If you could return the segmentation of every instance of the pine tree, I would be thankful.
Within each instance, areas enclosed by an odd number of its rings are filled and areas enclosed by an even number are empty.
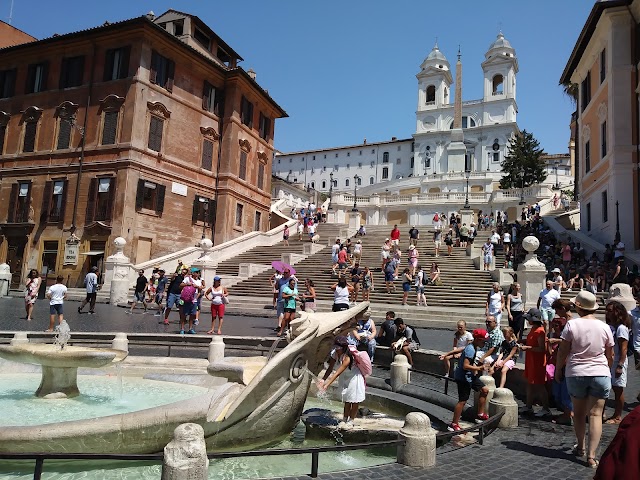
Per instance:
[[[523,130],[515,135],[510,141],[507,154],[501,165],[502,167],[503,176],[500,181],[500,188],[505,189],[527,187],[536,184],[542,183],[547,177],[544,160],[540,159],[545,152],[539,147],[539,143],[533,136],[533,134]]]

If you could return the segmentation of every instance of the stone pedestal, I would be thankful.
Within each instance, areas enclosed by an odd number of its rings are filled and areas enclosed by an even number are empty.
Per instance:
[[[77,367],[54,367],[42,365],[42,375],[40,385],[35,394],[38,397],[46,397],[52,394],[63,393],[68,398],[79,396],[79,390],[77,384]]]
[[[10,266],[3,262],[0,266],[0,297],[8,295],[12,276],[10,270]]]
[[[485,408],[488,408],[489,401],[491,400],[496,389],[495,381],[493,377],[488,375],[482,375],[479,380],[488,388],[489,392],[487,396]],[[474,406],[477,410],[480,394],[479,392],[474,392]]]
[[[191,266],[201,269],[201,276],[205,281],[205,285],[212,285],[214,276],[216,275],[217,261],[212,256],[211,251],[213,244],[211,240],[207,238],[201,240],[199,246],[201,250],[201,256],[192,262]]]
[[[451,130],[451,141],[447,148],[447,170],[450,172],[464,172],[466,167],[465,162],[465,157],[468,149],[464,143],[464,136],[462,128],[455,128]]]
[[[498,428],[512,428],[518,426],[518,405],[514,398],[512,391],[505,388],[496,388],[493,393],[493,395],[488,408],[489,416],[493,416],[503,412],[505,413],[498,424]]]
[[[300,254],[290,253],[284,253],[286,254],[281,254],[281,261],[290,265],[294,265],[299,262],[303,260],[304,260],[305,256]]]
[[[112,342],[112,349],[124,351],[129,352],[129,344],[128,339],[126,333],[121,333],[116,333],[114,338]]]
[[[349,214],[349,230],[351,234],[353,234],[359,230],[361,217],[359,212],[354,212],[350,211]]]
[[[209,461],[207,457],[206,445],[204,437],[204,429],[200,425],[193,423],[186,423],[178,426],[174,431],[172,440],[167,445],[164,449],[164,458],[161,477],[162,480],[206,480],[208,476]]]
[[[15,345],[28,344],[29,340],[26,332],[16,332],[10,343],[10,345]]]
[[[398,355],[395,355],[394,360],[391,364],[390,369],[390,382],[392,391],[396,392],[405,385],[409,383],[410,377],[410,373],[409,369],[410,365],[406,356],[402,354]]]
[[[403,465],[414,467],[424,468],[436,465],[436,432],[431,428],[430,419],[426,414],[419,412],[412,412],[406,415],[404,426],[399,430],[398,438],[405,441],[405,445],[399,445],[397,451],[397,462]]]
[[[462,208],[460,211],[461,220],[462,224],[466,224],[467,227],[471,226],[470,225],[474,220],[475,215],[474,210],[469,208],[469,209]]]
[[[248,263],[240,263],[238,269],[238,277],[249,278],[262,272],[272,268],[271,265],[267,265]],[[215,275],[215,269],[214,272]]]
[[[524,263],[520,264],[517,271],[518,282],[521,286],[521,291],[525,304],[529,306],[535,306],[539,297],[540,292],[544,287],[545,280],[547,272],[544,264],[538,260],[537,256],[534,252],[539,246],[539,242],[537,238],[533,236],[528,236],[523,239],[522,246],[528,252]]]
[[[126,240],[121,237],[117,237],[114,242],[116,253],[108,257],[105,262],[105,281],[102,288],[109,290],[110,296],[110,304],[115,305],[122,303],[127,303],[130,288],[133,284],[133,280],[128,278],[133,267],[128,258],[124,255],[123,250],[126,244]]]
[[[309,242],[305,242],[303,245],[303,255],[311,255],[323,249],[325,247],[320,242],[316,243]],[[335,243],[335,239],[333,239],[334,241]]]
[[[211,363],[216,363],[224,361],[224,357],[225,347],[224,342],[222,336],[213,336],[211,341],[209,345],[208,356],[208,361]]]
[[[336,223],[336,214],[334,209],[332,209],[327,211],[327,223]]]

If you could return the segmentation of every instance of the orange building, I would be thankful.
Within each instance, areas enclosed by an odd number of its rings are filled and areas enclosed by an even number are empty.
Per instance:
[[[127,254],[135,264],[194,244],[203,236],[212,237],[216,244],[268,227],[274,120],[287,114],[255,80],[255,74],[238,66],[241,57],[196,16],[171,10],[156,18],[146,16],[0,49],[0,225],[1,230],[0,259],[11,266],[14,287],[20,284],[30,267],[63,275],[70,285],[80,285],[87,270],[111,253],[112,240],[120,235],[127,240]]]
[[[580,231],[603,244],[612,244],[618,235],[625,245],[626,254],[635,255],[640,247],[640,199],[639,195],[640,175],[638,148],[640,132],[638,123],[640,80],[638,69],[640,61],[639,41],[640,27],[640,0],[608,0],[595,3],[574,48],[560,79],[562,85],[578,85],[578,103],[573,136],[576,140],[577,166],[581,210]]]
[[[36,41],[36,38],[20,30],[5,22],[0,20],[0,48],[2,48],[21,44]]]

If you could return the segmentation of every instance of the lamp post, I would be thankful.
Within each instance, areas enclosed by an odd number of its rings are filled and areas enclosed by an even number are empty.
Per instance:
[[[619,229],[619,201],[616,201],[615,205],[616,207],[616,228],[615,239],[614,239],[616,243],[620,242],[621,238],[620,232]]]
[[[469,186],[470,170],[466,169],[465,171],[466,183],[466,187],[465,204],[463,208],[465,209],[469,209],[470,208],[469,199]]]
[[[329,201],[328,210],[333,210],[332,205],[332,198],[333,180],[333,172],[330,172],[330,182]]]
[[[208,201],[204,201],[202,206],[204,211],[203,222],[203,229],[201,239],[203,240],[205,239],[205,235],[207,222],[209,203]]]
[[[524,177],[525,171],[524,167],[522,167],[521,172],[521,192],[519,205],[525,205],[526,202],[524,200],[524,185],[525,181]]]
[[[559,162],[560,164],[559,160],[555,160],[554,162],[555,176],[556,177],[555,188],[557,191],[559,188],[558,176]]]
[[[357,203],[357,184],[358,176],[357,174],[353,176],[354,180],[354,205],[352,209],[352,212],[358,212]]]

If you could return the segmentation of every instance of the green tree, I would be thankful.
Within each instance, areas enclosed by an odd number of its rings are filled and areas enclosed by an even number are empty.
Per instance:
[[[527,187],[536,184],[542,183],[547,177],[544,160],[540,159],[545,152],[539,147],[539,143],[534,137],[532,133],[523,130],[515,135],[509,142],[507,154],[501,165],[502,167],[503,176],[500,181],[500,188],[505,189]]]

